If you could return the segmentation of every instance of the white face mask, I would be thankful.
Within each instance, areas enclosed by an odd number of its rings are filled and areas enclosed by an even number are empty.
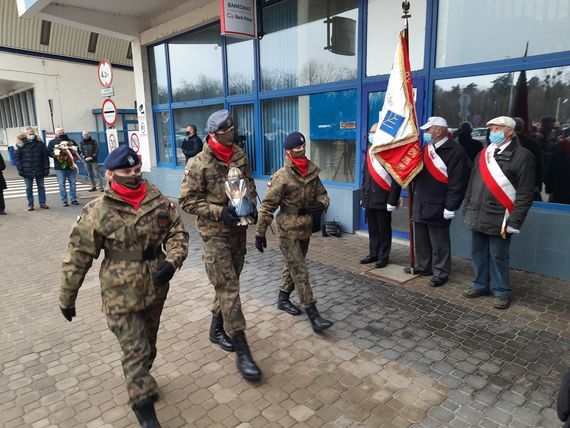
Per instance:
[[[368,136],[368,142],[371,144],[373,144],[374,140],[374,136],[375,134],[373,133],[369,133]]]

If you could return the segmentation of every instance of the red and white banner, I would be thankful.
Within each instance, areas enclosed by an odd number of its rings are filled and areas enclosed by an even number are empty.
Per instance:
[[[414,104],[410,64],[405,31],[401,31],[388,84],[383,107],[379,114],[379,120],[372,147],[372,151],[377,156],[379,161],[391,175],[402,187],[406,187],[413,178],[419,173],[423,166],[419,135]]]
[[[493,145],[489,145],[480,155],[480,169],[483,181],[489,189],[492,194],[505,208],[505,214],[502,225],[502,231],[504,231],[506,226],[506,222],[510,214],[513,210],[516,197],[516,190],[504,173],[497,162],[494,157],[494,149]]]
[[[436,180],[445,184],[448,184],[448,179],[447,166],[438,154],[432,144],[427,144],[424,149],[424,163],[426,167],[429,172]]]
[[[387,191],[390,191],[393,180],[388,172],[380,163],[370,148],[367,152],[367,165],[371,176],[378,185],[383,189]]]

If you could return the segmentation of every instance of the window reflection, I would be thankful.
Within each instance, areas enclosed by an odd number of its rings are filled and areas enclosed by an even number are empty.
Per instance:
[[[159,161],[166,163],[172,163],[172,148],[171,144],[170,121],[170,114],[167,110],[163,112],[155,112],[155,120],[154,122],[156,129],[158,152]]]
[[[307,139],[307,153],[310,158],[321,170],[320,176],[322,180],[342,182],[355,182],[356,134],[356,90],[330,92],[298,97],[289,97],[262,101],[262,112],[264,136],[263,141],[263,171],[264,175],[270,175],[283,165],[283,150],[282,145],[286,136],[293,131],[300,131]]]
[[[266,33],[260,43],[261,84],[263,90],[270,90],[352,79],[356,78],[357,60],[356,56],[357,36],[358,1],[352,0],[319,2],[306,0],[286,0],[263,9],[264,28]]]
[[[155,46],[149,49],[150,62],[151,84],[152,99],[154,104],[168,103],[168,86],[167,75],[166,52],[165,44],[160,44],[162,45]]]
[[[541,158],[537,167],[537,200],[564,203],[570,203],[570,174],[570,144],[567,130],[570,126],[570,67],[552,68],[526,71],[526,89],[528,93],[528,127],[518,139],[532,152],[537,151],[534,158]],[[468,122],[473,126],[472,137],[487,144],[487,133],[486,122],[495,117],[503,115],[512,116],[516,110],[517,91],[516,85],[521,72],[506,73],[436,81],[434,89],[434,98],[433,115],[445,117],[454,132],[462,122]],[[525,116],[524,112],[518,114]]]
[[[200,31],[181,36],[169,41],[170,70],[173,102],[177,102],[223,96],[221,42],[220,29],[219,24],[204,29]]]
[[[254,72],[253,40],[245,40],[234,39],[226,37],[227,55],[228,79],[228,90],[230,95],[249,93],[253,92]]]

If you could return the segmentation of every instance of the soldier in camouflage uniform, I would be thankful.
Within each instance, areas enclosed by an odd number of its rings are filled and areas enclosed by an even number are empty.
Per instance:
[[[63,263],[60,292],[60,310],[69,322],[76,315],[75,304],[78,292],[94,259],[98,258],[102,249],[106,252],[100,271],[102,308],[106,315],[109,328],[116,335],[123,353],[122,362],[128,394],[136,416],[143,427],[159,427],[153,402],[157,399],[157,384],[149,372],[156,355],[156,344],[160,318],[169,287],[169,282],[177,268],[181,267],[188,253],[188,236],[179,213],[171,202],[151,183],[142,179],[140,160],[134,151],[124,144],[111,152],[105,162],[106,176],[109,182],[104,194],[85,206],[71,232],[68,248],[69,255]]]
[[[233,118],[227,110],[220,110],[210,116],[207,123],[208,133],[202,152],[189,160],[187,164],[179,198],[180,207],[189,213],[197,215],[197,228],[202,238],[204,250],[204,261],[208,277],[215,290],[215,296],[212,311],[213,316],[209,336],[211,342],[219,344],[223,350],[237,353],[236,361],[238,370],[245,379],[255,381],[261,379],[261,373],[251,356],[249,348],[244,332],[246,325],[241,306],[239,277],[244,264],[246,249],[246,226],[237,226],[238,218],[234,207],[228,206],[229,201],[224,188],[230,166],[237,167],[241,172],[248,186],[250,200],[255,202],[257,195],[247,156],[241,148],[234,143],[235,138]]]
[[[300,309],[290,301],[290,293],[296,288],[301,304],[305,309],[315,332],[320,332],[330,327],[333,323],[322,318],[317,310],[309,280],[309,275],[305,261],[313,225],[313,217],[319,216],[328,208],[330,200],[319,176],[320,169],[305,156],[305,138],[301,133],[295,132],[286,137],[283,145],[286,151],[286,158],[284,166],[272,175],[268,183],[266,192],[259,213],[259,219],[256,231],[256,247],[261,253],[267,245],[265,236],[267,228],[273,220],[273,213],[279,208],[281,209],[276,219],[280,246],[284,259],[284,266],[277,307],[293,316],[301,313]]]

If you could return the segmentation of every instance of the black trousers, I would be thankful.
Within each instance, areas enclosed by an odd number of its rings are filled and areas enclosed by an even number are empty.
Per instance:
[[[392,236],[391,219],[391,213],[386,210],[381,210],[367,209],[366,212],[369,234],[369,256],[377,257],[379,261],[388,261],[391,249]]]
[[[3,193],[4,191],[1,187],[0,190],[0,212],[4,212],[5,210],[5,204],[4,197]]]
[[[450,273],[451,267],[450,230],[449,225],[436,226],[423,223],[414,222],[415,248],[415,269],[422,271],[433,271],[433,276],[443,279],[447,279]]]

